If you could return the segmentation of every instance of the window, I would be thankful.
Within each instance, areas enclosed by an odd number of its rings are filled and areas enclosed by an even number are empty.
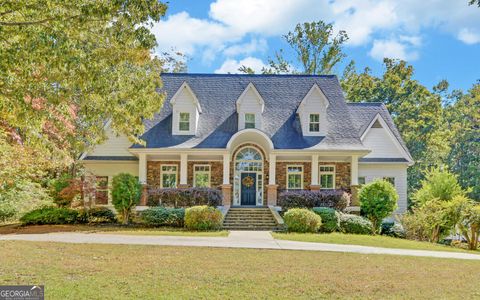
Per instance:
[[[182,112],[184,113],[180,113],[179,124],[179,130],[182,131],[189,131],[190,129],[190,113],[188,113]]]
[[[395,185],[395,177],[383,177],[383,181],[384,180],[391,183],[394,187]]]
[[[176,188],[177,184],[177,165],[161,165],[161,188]]]
[[[312,132],[319,132],[320,123],[319,120],[319,114],[310,114],[309,119],[309,131]]]
[[[194,165],[194,179],[193,186],[196,187],[210,187],[210,180],[211,174],[210,169],[210,165]]]
[[[246,113],[245,116],[245,128],[256,128],[255,123],[255,114],[251,113]]]
[[[334,189],[335,187],[335,166],[324,165],[319,167],[320,171],[319,173],[320,177],[320,184],[321,188],[326,189]]]
[[[303,166],[287,166],[287,190],[303,189]]]
[[[97,204],[101,204],[105,205],[108,204],[108,176],[97,176],[95,177],[96,181],[95,202]]]
[[[358,177],[358,184],[360,185],[364,185],[366,182],[366,178],[364,177]]]

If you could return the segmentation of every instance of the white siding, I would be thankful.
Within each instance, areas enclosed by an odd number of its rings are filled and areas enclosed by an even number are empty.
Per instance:
[[[407,208],[407,164],[371,164],[359,163],[359,177],[365,177],[367,183],[372,181],[378,178],[389,177],[395,177],[395,187],[399,195],[398,206],[398,210],[394,213],[404,213]]]
[[[302,101],[301,107],[299,112],[300,114],[300,119],[302,127],[302,131],[304,136],[325,136],[328,131],[328,126],[327,113],[328,101],[318,88],[314,87],[312,89]],[[319,114],[320,123],[319,127],[320,131],[318,132],[310,132],[309,129],[310,114]]]
[[[109,128],[107,128],[106,131],[107,136],[107,140],[102,144],[95,146],[92,152],[87,155],[91,156],[134,156],[127,150],[132,144],[127,137],[122,135],[118,136]]]
[[[239,130],[244,129],[245,127],[245,113],[250,113],[255,114],[255,125],[257,129],[262,129],[263,125],[262,118],[262,101],[254,91],[252,87],[247,87],[248,89],[239,100],[240,103],[238,113],[238,126]]]
[[[399,158],[404,156],[400,151],[392,139],[384,128],[370,128],[365,137],[364,136],[363,144],[369,149],[373,151],[364,157],[384,158]]]
[[[174,135],[195,135],[198,124],[199,118],[199,114],[193,95],[189,92],[187,88],[183,88],[177,96],[174,105],[173,103],[172,130]],[[190,131],[179,131],[179,119],[180,113],[190,113]]]

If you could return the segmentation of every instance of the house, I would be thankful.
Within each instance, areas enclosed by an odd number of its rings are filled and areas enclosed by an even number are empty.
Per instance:
[[[137,176],[142,183],[158,188],[213,187],[222,189],[224,206],[276,206],[278,191],[301,189],[317,190],[322,189],[344,189],[352,192],[354,198],[358,186],[378,178],[387,179],[395,185],[399,195],[398,212],[405,212],[407,205],[407,168],[414,163],[386,107],[381,103],[346,103],[337,76],[285,75],[184,74],[162,74],[163,85],[161,92],[166,94],[165,102],[160,112],[152,120],[145,120],[145,132],[141,137],[145,142],[145,146],[131,144],[126,137],[114,135],[110,130],[108,140],[82,157],[87,169],[98,177],[98,203],[107,204],[111,201],[107,191],[113,175],[122,172],[128,172]]]

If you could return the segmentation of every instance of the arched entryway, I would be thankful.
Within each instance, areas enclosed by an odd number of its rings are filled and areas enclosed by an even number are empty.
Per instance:
[[[259,206],[263,205],[264,158],[262,152],[251,146],[245,146],[238,149],[234,158],[233,179],[233,205],[252,206]]]

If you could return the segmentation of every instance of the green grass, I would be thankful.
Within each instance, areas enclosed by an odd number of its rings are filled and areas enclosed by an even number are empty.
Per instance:
[[[480,261],[416,257],[304,251],[186,247],[175,247],[126,245],[74,244],[14,241],[2,241],[0,245],[0,285],[27,284],[45,284],[46,299],[250,299],[288,299],[292,298],[315,299],[350,298],[389,299],[430,299],[434,298],[449,299],[471,299],[480,297],[480,292],[478,288]]]
[[[177,230],[168,228],[168,229],[147,228],[139,229],[131,228],[133,229],[126,229],[118,230],[118,228],[109,228],[108,230],[104,230],[100,229],[94,232],[99,233],[113,234],[134,235],[138,235],[161,236],[189,236],[196,237],[194,236],[203,237],[227,237],[229,233],[228,231],[190,231],[186,230],[178,229]]]
[[[322,234],[306,233],[272,233],[273,237],[277,239],[297,241],[308,242],[328,243],[335,244],[346,244],[368,246],[390,248],[424,250],[460,252],[480,253],[480,251],[471,251],[444,245],[416,241],[396,238],[378,235],[373,236],[367,235],[360,235],[337,233]]]

